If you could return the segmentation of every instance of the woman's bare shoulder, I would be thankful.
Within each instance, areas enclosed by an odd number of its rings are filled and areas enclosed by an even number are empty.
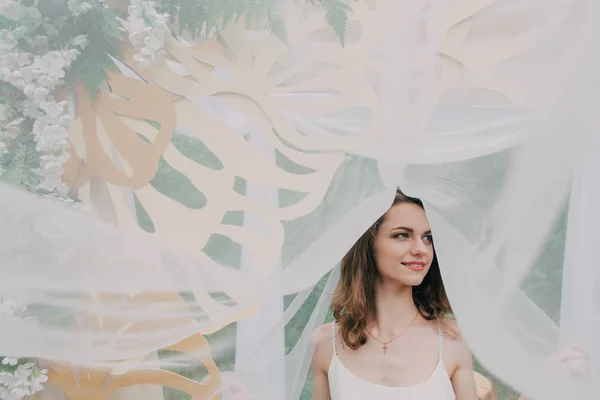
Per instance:
[[[452,318],[443,318],[442,323],[442,327],[444,331],[444,355],[452,358],[459,364],[470,363],[472,359],[472,354],[465,341],[459,326],[456,320]]]
[[[332,327],[332,323],[327,323],[317,328],[313,333],[311,342],[313,353],[313,368],[318,368],[323,370],[327,370],[333,356]]]
[[[320,326],[313,332],[312,339],[312,343],[316,351],[320,351],[329,347],[332,352],[333,341],[332,334],[332,329],[333,323],[327,323]]]

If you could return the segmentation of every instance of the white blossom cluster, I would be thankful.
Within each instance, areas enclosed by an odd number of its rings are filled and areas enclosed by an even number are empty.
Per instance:
[[[19,118],[18,111],[9,105],[3,104],[0,107],[0,161],[7,152],[7,140],[18,133],[20,123],[23,122],[24,118]],[[39,21],[41,16],[38,10],[32,7],[25,7],[15,0],[0,0],[0,14],[4,17],[14,21]],[[6,54],[12,50],[15,42],[19,40],[30,32],[32,26],[20,25],[15,28],[6,32],[0,32],[0,64],[2,64]],[[5,72],[4,68],[0,65],[0,73]],[[4,172],[0,166],[0,176]],[[37,25],[35,23],[29,25]]]
[[[9,106],[4,104],[0,104],[0,161],[8,153],[7,144],[5,141],[7,139],[15,136],[18,132],[18,128],[19,124],[23,121],[23,118],[13,118],[16,114],[16,110]],[[0,177],[4,172],[1,165],[0,166]]]
[[[36,143],[36,150],[40,152],[40,166],[36,171],[41,177],[40,189],[62,196],[66,195],[66,188],[62,181],[63,166],[70,156],[66,151],[68,147],[68,127],[71,122],[71,117],[63,113],[65,102],[57,102],[51,93],[58,86],[64,83],[65,72],[87,44],[86,36],[77,37],[67,44],[67,48],[63,50],[47,51],[41,55],[25,52],[17,48],[17,40],[22,38],[36,26],[35,20],[42,20],[39,11],[34,7],[26,7],[13,0],[0,0],[0,11],[6,16],[22,24],[11,30],[0,38],[0,80],[7,82],[17,89],[22,90],[25,98],[19,105],[18,110],[5,109],[0,111],[0,142],[5,142],[7,136],[14,135],[15,131],[8,128],[16,128],[27,117],[34,120],[32,133]],[[49,38],[37,35],[31,40],[44,44]]]
[[[87,1],[83,0],[68,0],[67,4],[73,15],[77,17],[86,13],[93,8],[92,4]]]
[[[129,40],[134,47],[139,50],[139,53],[133,56],[135,62],[142,67],[148,67],[157,58],[161,57],[165,54],[164,47],[166,39],[171,34],[167,23],[168,19],[168,14],[163,14],[156,12],[154,1],[132,0],[128,10],[128,17],[127,21],[123,21],[123,25],[129,33]]]
[[[58,86],[64,83],[65,72],[87,43],[86,37],[78,37],[68,43],[65,49],[58,51],[47,51],[49,38],[34,33],[43,21],[34,1],[30,7],[14,0],[0,0],[0,15],[15,22],[15,26],[9,30],[0,31],[0,81],[8,83],[15,89],[23,92],[12,103],[0,105],[0,158],[7,152],[6,143],[21,134],[22,124],[27,117],[33,119],[32,134],[36,143],[36,148],[41,154],[39,167],[36,171],[41,177],[41,188],[52,194],[60,196],[66,194],[66,188],[62,182],[63,165],[68,160],[68,133],[67,129],[72,119],[63,113],[64,102],[58,103],[51,93]],[[0,400],[14,400],[28,398],[43,389],[42,385],[47,379],[46,370],[38,368],[34,360],[4,357],[0,365]],[[0,315],[21,318],[16,314],[23,310],[24,306],[8,300],[0,299]],[[83,1],[70,0],[69,5],[74,13],[85,13],[90,7]],[[35,53],[26,52],[18,48],[17,43],[24,39],[30,46],[42,50]]]
[[[42,384],[47,381],[47,370],[38,368],[33,362],[29,362],[18,365],[21,360],[11,357],[5,357],[2,361],[2,366],[18,366],[12,371],[0,371],[0,399],[5,400],[20,400],[32,396],[43,389]]]
[[[0,365],[0,400],[20,400],[32,396],[43,389],[42,384],[47,381],[47,370],[38,368],[35,363],[12,357],[4,357]],[[4,316],[13,317],[16,312],[24,310],[26,308],[21,304],[13,301],[0,299],[0,315]]]

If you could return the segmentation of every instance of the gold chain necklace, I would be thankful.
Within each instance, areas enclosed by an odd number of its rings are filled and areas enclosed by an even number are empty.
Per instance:
[[[382,341],[372,334],[368,328],[365,328],[368,334],[374,339],[383,345],[382,350],[383,348],[383,354],[386,355],[388,349],[387,345],[396,340],[404,334],[412,325],[416,320],[419,314],[418,310],[415,316],[409,325],[398,335],[387,341]]]

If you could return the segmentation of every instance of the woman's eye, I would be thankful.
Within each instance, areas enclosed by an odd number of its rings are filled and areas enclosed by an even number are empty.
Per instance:
[[[408,233],[398,233],[394,235],[394,238],[409,238],[409,237]]]
[[[430,243],[434,242],[433,241],[433,237],[430,235],[428,235],[424,237],[424,240]]]

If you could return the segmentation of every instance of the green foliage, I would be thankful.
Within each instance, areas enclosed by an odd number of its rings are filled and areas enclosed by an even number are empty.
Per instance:
[[[119,42],[125,37],[118,18],[127,19],[121,11],[105,7],[101,1],[91,1],[92,8],[86,13],[76,16],[69,9],[66,1],[57,0],[39,1],[37,7],[43,17],[34,32],[19,43],[20,49],[38,54],[50,50],[64,49],[72,39],[83,34],[90,40],[89,44],[73,64],[66,77],[67,82],[81,82],[94,100],[101,85],[108,80],[107,70],[116,68],[111,56],[120,59]],[[213,35],[220,39],[221,32],[229,23],[236,22],[243,18],[248,29],[266,29],[286,44],[288,39],[286,26],[280,10],[280,0],[157,0],[156,5],[157,11],[168,14],[172,30],[177,25],[176,33],[180,35],[187,30],[194,38]],[[343,45],[347,26],[348,13],[353,8],[344,0],[305,0],[325,10],[325,20],[334,30]],[[43,49],[37,48],[30,38],[36,35],[48,37],[48,42]],[[0,15],[0,29],[14,29],[14,22]]]
[[[99,1],[91,2],[92,8],[87,12],[78,16],[73,15],[68,6],[66,1],[39,1],[37,8],[41,16],[40,21],[31,21],[32,31],[18,42],[18,46],[21,50],[35,54],[43,54],[49,51],[63,50],[72,48],[71,40],[82,35],[89,39],[89,45],[83,49],[82,53],[67,72],[65,78],[67,82],[81,82],[94,98],[101,84],[107,80],[105,69],[116,67],[109,56],[119,57],[119,43],[123,38],[123,32],[117,17],[123,17],[122,13],[118,10],[107,8]],[[5,29],[9,30],[16,27],[15,22],[0,16],[0,30]],[[43,38],[48,40],[36,41],[36,37]]]
[[[85,14],[65,24],[64,28],[61,32],[64,41],[79,35],[87,35],[91,42],[72,65],[68,75],[68,80],[82,83],[90,95],[94,99],[98,93],[101,85],[109,79],[106,70],[117,68],[110,56],[119,58],[119,43],[124,37],[116,17],[123,17],[119,11],[102,7],[96,7]]]
[[[244,16],[246,26],[250,29],[266,28],[276,37],[287,44],[287,30],[280,11],[281,0],[163,0],[157,2],[157,10],[162,13],[167,13],[170,17],[170,22],[174,25],[178,21],[177,33],[181,35],[184,31],[188,31],[194,38],[212,35],[219,37],[220,31],[232,22],[237,22]],[[306,0],[317,7],[323,8],[326,12],[325,20],[335,31],[343,45],[347,24],[348,14],[353,8],[344,0]]]
[[[346,41],[344,40],[347,27],[348,14],[347,13],[352,10],[351,6],[342,0],[322,0],[319,5],[326,10],[325,18],[327,22],[334,30],[340,40],[343,47]]]
[[[9,151],[2,159],[2,167],[5,171],[1,178],[4,183],[10,184],[28,191],[34,192],[40,180],[40,176],[35,172],[35,168],[39,165],[39,154],[36,150],[36,147],[33,136],[28,134],[21,134],[11,141]]]
[[[222,29],[232,22],[237,22],[244,16],[247,28],[268,28],[274,36],[285,42],[287,38],[286,27],[280,14],[277,0],[202,0],[198,1],[182,0],[162,0],[157,3],[157,11],[169,14],[169,20],[173,26],[178,20],[177,34],[181,35],[185,31],[189,32],[193,38],[214,35],[218,37]]]
[[[12,28],[16,27],[16,22],[5,17],[6,16],[0,15],[0,31],[3,30],[14,29]],[[1,32],[0,34],[1,36]]]
[[[272,34],[279,39],[285,43],[287,43],[287,32],[283,18],[282,18],[277,6],[275,3],[276,0],[269,0],[272,5],[271,7],[267,9],[268,23],[269,29]]]
[[[31,158],[36,158],[35,153],[35,149],[33,149],[25,143],[19,143],[15,149],[10,154],[10,159],[5,173],[2,177],[3,182],[22,188],[28,191],[34,191],[38,180],[38,177],[32,172],[31,163]]]
[[[306,0],[307,3],[310,3],[326,10],[325,19],[329,26],[332,27],[339,38],[343,47],[345,44],[345,35],[347,27],[348,13],[352,11],[352,7],[344,0]]]

